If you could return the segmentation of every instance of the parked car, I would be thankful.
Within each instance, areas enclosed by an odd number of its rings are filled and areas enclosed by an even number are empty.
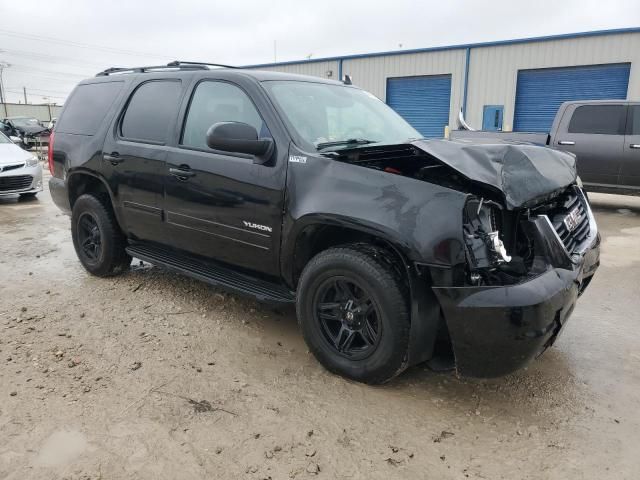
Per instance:
[[[14,143],[4,134],[0,132],[0,196],[15,195],[22,197],[33,197],[43,189],[42,178],[42,167],[37,158],[32,154],[24,150]]]
[[[459,139],[496,138],[542,144],[573,153],[577,156],[577,168],[586,190],[595,192],[640,195],[640,102],[633,102],[613,100],[601,100],[597,101],[578,101],[566,102],[561,105],[556,115],[550,133],[464,131],[466,130],[453,131],[450,137]]]
[[[29,150],[38,144],[39,142],[43,141],[43,137],[48,137],[49,133],[49,129],[45,127],[35,118],[28,117],[19,116],[15,117],[9,117],[2,120],[2,133],[9,137],[15,137],[20,139],[21,145],[24,149]]]
[[[66,103],[50,141],[50,192],[56,204],[71,217],[71,235],[80,262],[91,274],[105,276],[124,272],[134,257],[274,305],[295,304],[304,339],[317,359],[329,370],[369,384],[387,381],[411,365],[429,360],[451,361],[462,376],[498,376],[522,367],[553,344],[599,265],[599,234],[587,199],[577,182],[574,155],[539,146],[420,139],[419,133],[376,97],[352,85],[313,77],[176,62],[164,67],[108,70],[77,85]]]

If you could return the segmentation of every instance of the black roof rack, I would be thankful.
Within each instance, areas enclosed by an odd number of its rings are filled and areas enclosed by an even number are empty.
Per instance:
[[[195,62],[175,60],[166,65],[169,66],[215,66],[225,68],[238,69],[242,67],[240,67],[217,63],[201,62]]]
[[[96,74],[96,76],[108,76],[113,74],[134,73],[143,73],[152,71],[181,70],[207,70],[209,66],[214,66],[226,68],[240,68],[238,67],[223,64],[200,62],[192,62],[176,60],[164,65],[137,67],[112,67]]]

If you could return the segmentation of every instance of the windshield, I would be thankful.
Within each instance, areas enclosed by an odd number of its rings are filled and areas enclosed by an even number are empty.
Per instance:
[[[295,81],[265,81],[263,84],[283,114],[288,125],[306,145],[299,145],[307,149],[322,151],[372,144],[395,144],[422,137],[417,131],[389,107],[373,95],[360,89],[341,85]]]
[[[22,127],[27,126],[39,126],[39,122],[37,119],[33,118],[11,118],[10,120],[13,124],[13,125]]]

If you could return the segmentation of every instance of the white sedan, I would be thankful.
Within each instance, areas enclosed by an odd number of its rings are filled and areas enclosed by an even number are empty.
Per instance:
[[[15,195],[20,195],[20,197],[32,197],[43,190],[42,173],[42,167],[39,162],[37,157],[33,154],[24,150],[14,143],[4,134],[0,133],[0,196]]]

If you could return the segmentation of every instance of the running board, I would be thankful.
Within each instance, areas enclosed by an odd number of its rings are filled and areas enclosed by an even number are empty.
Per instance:
[[[188,254],[179,253],[152,244],[133,244],[126,248],[127,253],[131,256],[155,265],[196,279],[232,292],[251,297],[260,302],[277,305],[290,304],[295,302],[295,294],[283,286],[252,277]]]

